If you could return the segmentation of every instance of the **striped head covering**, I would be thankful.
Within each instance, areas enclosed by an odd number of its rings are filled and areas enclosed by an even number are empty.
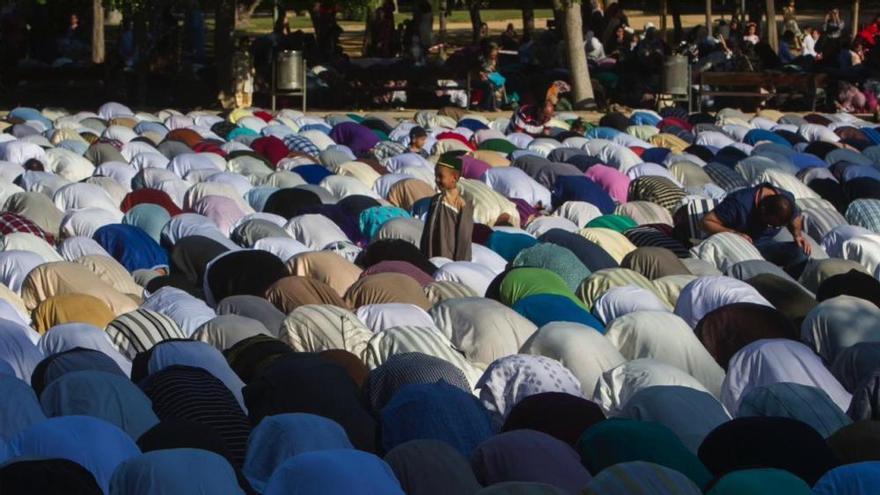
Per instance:
[[[118,317],[107,325],[106,331],[117,348],[121,353],[130,359],[134,359],[136,355],[149,349],[159,342],[171,339],[182,339],[186,337],[175,322],[163,314],[144,309],[138,309]]]

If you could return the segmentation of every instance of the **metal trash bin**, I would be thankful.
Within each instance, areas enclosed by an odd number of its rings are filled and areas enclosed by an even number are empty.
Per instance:
[[[689,78],[689,65],[688,58],[682,55],[674,55],[667,58],[664,63],[663,78],[663,93],[671,95],[688,95],[690,83]]]
[[[278,53],[276,61],[276,89],[284,91],[296,91],[301,90],[305,87],[304,74],[304,61],[302,52],[293,50],[283,50]]]

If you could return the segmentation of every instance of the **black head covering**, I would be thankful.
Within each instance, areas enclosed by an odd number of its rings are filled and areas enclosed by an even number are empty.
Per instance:
[[[727,146],[718,151],[714,156],[713,161],[720,163],[730,168],[734,168],[737,163],[748,156],[747,154],[738,148],[731,146]]]
[[[570,249],[584,265],[592,272],[602,269],[619,267],[618,263],[603,249],[598,245],[575,233],[569,232],[562,229],[551,229],[539,237],[539,242],[547,242]]]
[[[470,392],[471,388],[463,372],[450,362],[418,352],[410,352],[393,355],[385,362],[370,372],[363,386],[364,395],[369,402],[374,412],[378,412],[386,406],[396,392],[405,386],[411,384],[431,384],[443,381],[466,392]]]
[[[832,373],[846,390],[852,393],[866,380],[871,376],[874,371],[880,369],[880,342],[861,342],[844,349],[836,356],[831,367]]]
[[[201,236],[188,236],[180,239],[174,246],[171,253],[171,274],[182,276],[190,283],[197,287],[201,288],[206,271],[208,263],[218,256],[229,251],[229,248],[212,239]]]
[[[319,196],[311,191],[299,188],[286,188],[273,192],[267,200],[263,208],[263,212],[276,214],[288,219],[294,217],[299,209],[309,206],[316,206],[322,204]]]
[[[861,382],[861,384],[855,389],[849,409],[847,413],[854,421],[867,420],[880,421],[880,369],[875,369],[869,377]]]
[[[92,474],[86,468],[75,462],[65,459],[24,459],[12,462],[0,467],[0,493],[10,495],[103,495],[103,491]]]
[[[255,335],[239,342],[222,352],[230,366],[244,383],[249,383],[261,374],[263,369],[279,358],[294,353],[288,345],[277,339],[266,335]]]
[[[225,385],[205,369],[187,366],[173,365],[150,375],[138,384],[152,402],[154,412],[163,421],[170,419],[185,420],[205,425],[213,429],[222,439],[227,448],[233,466],[242,467],[245,455],[251,426],[236,399]]]
[[[812,154],[824,160],[827,154],[835,150],[839,149],[836,145],[826,142],[818,141],[809,144],[805,149],[804,152]]]
[[[583,398],[559,392],[546,392],[527,397],[516,404],[511,410],[506,419],[502,428],[502,432],[521,429],[529,429],[539,431],[550,435],[575,447],[579,438],[587,429],[606,418],[600,407],[596,404]]]
[[[315,354],[303,353],[283,356],[263,369],[259,375],[244,388],[243,392],[251,420],[255,425],[267,415],[297,412],[315,414],[334,420],[345,429],[352,443],[356,448],[370,452],[376,451],[376,421],[362,405],[356,385],[344,368]]]
[[[880,307],[880,281],[869,275],[855,270],[851,270],[846,273],[832,276],[821,283],[817,292],[817,301],[822,301],[842,295],[847,295],[867,300]]]
[[[687,120],[690,124],[695,126],[701,124],[714,124],[716,121],[716,117],[706,112],[700,112],[698,113],[694,113],[687,116]]]
[[[600,119],[599,124],[601,126],[616,129],[622,132],[626,132],[627,128],[631,125],[630,119],[621,113],[617,112],[613,112],[605,115]]]
[[[684,150],[687,153],[692,154],[696,156],[706,162],[710,162],[714,158],[714,154],[711,150],[704,146],[695,144],[688,147]]]
[[[354,263],[364,269],[368,268],[383,261],[404,261],[410,263],[431,276],[436,272],[437,268],[417,247],[407,241],[399,239],[381,239],[373,242],[359,253]]]
[[[381,204],[372,197],[360,195],[352,195],[344,198],[337,202],[336,205],[344,209],[353,218],[358,218],[363,211],[372,207],[381,206]]]
[[[67,373],[86,370],[101,371],[128,377],[114,360],[100,351],[78,347],[60,353],[54,354],[42,360],[34,369],[31,379],[31,385],[38,397],[46,386]]]
[[[204,424],[174,418],[170,418],[160,422],[140,436],[137,440],[138,446],[143,453],[159,450],[186,448],[199,449],[215,453],[223,457],[232,465],[233,461],[222,437],[217,434],[211,427]],[[239,468],[234,467],[239,486],[248,494],[255,493],[244,475]]]
[[[859,177],[849,180],[843,184],[843,189],[847,197],[850,202],[860,199],[880,199],[880,181],[869,177]]]
[[[851,464],[861,462],[880,461],[880,421],[863,420],[843,427],[825,440],[838,457],[842,464]]]
[[[205,275],[207,284],[214,301],[218,302],[227,297],[237,295],[246,295],[263,296],[268,288],[277,281],[287,275],[287,271],[283,262],[275,255],[266,251],[258,250],[249,250],[228,253],[216,260]]]
[[[190,282],[184,275],[164,275],[157,276],[149,280],[145,288],[150,293],[154,293],[165,287],[171,287],[179,289],[199,299],[204,299],[204,293],[202,287]]]
[[[782,338],[799,341],[799,332],[791,320],[775,308],[753,303],[733,303],[716,309],[705,315],[698,323],[695,329],[695,334],[707,350],[723,369],[727,369],[728,364],[733,355],[748,344],[758,340]]]
[[[817,193],[822,198],[830,202],[840,213],[845,213],[849,203],[847,195],[842,185],[838,182],[832,179],[824,178],[826,179],[814,179],[808,182],[808,187]]]
[[[825,473],[836,466],[838,462],[833,453],[819,433],[807,424],[794,419],[781,417],[745,417],[734,419],[719,426],[707,435],[698,451],[698,456],[708,469],[719,477],[736,470],[755,468],[774,468],[786,470],[801,478],[811,486]]]

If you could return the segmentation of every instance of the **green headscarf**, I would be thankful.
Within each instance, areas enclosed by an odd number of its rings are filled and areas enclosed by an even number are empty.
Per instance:
[[[613,230],[617,232],[622,233],[627,230],[638,227],[638,224],[630,217],[622,215],[614,215],[610,214],[595,218],[586,225],[586,228],[605,228]]]
[[[702,489],[712,480],[713,476],[696,455],[689,450],[671,430],[657,423],[614,418],[603,421],[589,428],[580,438],[577,445],[583,463],[591,473],[596,474],[605,468],[622,462],[643,461],[658,464],[680,472],[689,478]]]
[[[531,295],[546,294],[560,295],[569,298],[580,307],[586,309],[582,302],[578,300],[565,281],[557,274],[549,270],[541,268],[517,268],[506,275],[501,284],[499,290],[502,303],[512,306],[522,299]]]
[[[581,282],[592,274],[589,270],[572,251],[564,247],[549,243],[540,243],[519,252],[513,262],[513,267],[532,267],[548,269],[561,277],[567,284],[573,293],[577,289]]]
[[[813,493],[809,485],[802,479],[786,471],[778,469],[752,469],[732,472],[721,478],[706,495],[739,495],[743,494],[754,495],[809,495]]]

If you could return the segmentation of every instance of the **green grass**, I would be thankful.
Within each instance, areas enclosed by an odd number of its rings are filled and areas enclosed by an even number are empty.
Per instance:
[[[256,35],[265,34],[272,31],[272,18],[264,15],[258,15],[251,19],[249,25],[240,27],[238,31],[243,34]],[[512,20],[519,20],[522,16],[521,11],[516,9],[489,9],[481,11],[481,18],[485,22]],[[312,28],[311,19],[306,15],[298,15],[290,22],[292,30]],[[468,12],[464,10],[455,10],[448,16],[447,23],[470,23],[470,18]],[[344,29],[351,30],[361,29],[364,21],[349,21],[343,20],[339,23]],[[535,9],[535,19],[544,19],[552,17],[552,9]],[[412,17],[409,12],[395,13],[395,23],[400,23]],[[213,29],[213,19],[209,17],[206,21],[206,29]],[[435,17],[435,25],[437,20]]]

